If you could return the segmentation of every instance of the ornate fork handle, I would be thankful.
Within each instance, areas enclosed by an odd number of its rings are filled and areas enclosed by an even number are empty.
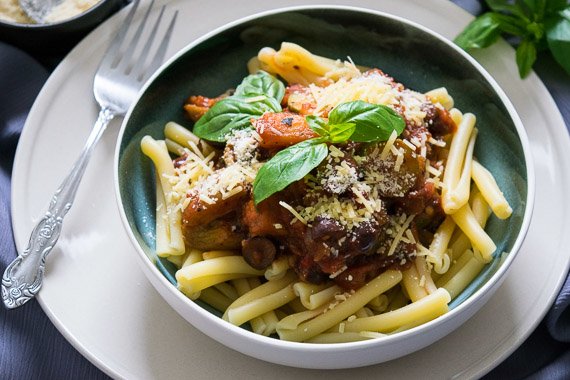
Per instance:
[[[102,108],[99,115],[79,158],[75,163],[72,169],[53,196],[47,212],[38,224],[33,228],[27,248],[6,268],[2,278],[2,300],[7,308],[12,309],[22,305],[37,294],[42,285],[46,259],[59,238],[63,220],[72,205],[80,182],[94,147],[100,138],[109,123],[114,118],[115,114],[110,108]]]

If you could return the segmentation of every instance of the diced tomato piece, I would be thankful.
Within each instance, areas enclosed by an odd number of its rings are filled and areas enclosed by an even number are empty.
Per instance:
[[[286,112],[280,113],[267,113],[254,121],[254,125],[262,140],[260,146],[265,149],[282,148],[290,146],[311,138],[318,137],[318,134],[311,129],[303,116],[297,114]]]

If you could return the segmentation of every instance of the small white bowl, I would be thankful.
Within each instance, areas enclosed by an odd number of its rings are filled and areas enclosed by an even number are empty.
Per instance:
[[[36,54],[43,54],[51,56],[64,53],[77,43],[89,32],[120,8],[122,4],[122,0],[101,0],[90,8],[79,14],[57,22],[42,24],[30,24],[14,22],[0,19],[0,33],[2,36],[2,40],[27,51]]]

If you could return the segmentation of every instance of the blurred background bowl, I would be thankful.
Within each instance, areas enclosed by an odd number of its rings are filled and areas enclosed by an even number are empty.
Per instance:
[[[521,245],[529,225],[534,197],[534,175],[527,136],[521,122],[508,98],[489,74],[472,58],[449,41],[420,25],[384,13],[351,7],[313,6],[276,10],[249,17],[215,30],[186,47],[159,70],[142,91],[138,100],[124,120],[117,144],[115,168],[116,195],[123,223],[137,251],[137,259],[146,276],[168,303],[199,330],[229,347],[248,355],[275,363],[308,368],[345,368],[369,365],[393,359],[413,352],[433,343],[460,326],[484,305],[502,282]],[[403,332],[377,339],[353,343],[327,344],[294,343],[258,335],[225,322],[208,305],[188,299],[177,289],[174,275],[176,268],[168,261],[155,255],[155,183],[152,162],[140,151],[140,140],[146,134],[162,139],[164,124],[169,121],[175,121],[190,128],[191,124],[184,116],[182,106],[185,99],[192,94],[215,96],[236,85],[248,74],[246,64],[263,46],[278,48],[282,41],[294,42],[321,56],[344,59],[348,56],[357,64],[381,69],[409,88],[422,92],[444,85],[455,100],[455,106],[464,112],[477,114],[479,131],[475,155],[493,174],[514,210],[512,217],[503,222],[492,215],[485,229],[497,245],[497,256],[458,297],[451,302],[449,312],[433,321]]]
[[[77,15],[61,21],[47,24],[29,24],[12,22],[0,19],[0,40],[7,43],[20,48],[34,55],[54,55],[66,53],[88,33],[108,17],[119,9],[127,1],[121,0],[101,0],[92,7]]]

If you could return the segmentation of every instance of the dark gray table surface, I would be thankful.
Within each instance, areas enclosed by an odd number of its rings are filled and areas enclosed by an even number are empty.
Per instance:
[[[35,300],[17,309],[8,311],[0,306],[0,379],[106,379],[107,377],[71,346],[50,322]],[[33,59],[3,43],[0,36],[0,75],[0,274],[14,257],[13,239],[9,212],[9,180],[12,161],[20,131],[33,101],[51,71],[63,56],[50,57],[32,54]],[[552,338],[543,322],[528,340],[510,357],[489,374],[486,378],[509,379],[525,378],[564,379],[570,378],[570,343],[558,341]],[[570,76],[559,67],[547,52],[539,56],[535,69],[555,100],[568,127],[570,123]],[[471,0],[456,0],[455,2],[474,14],[479,14],[486,9],[480,2]],[[567,312],[565,318],[570,317]]]

